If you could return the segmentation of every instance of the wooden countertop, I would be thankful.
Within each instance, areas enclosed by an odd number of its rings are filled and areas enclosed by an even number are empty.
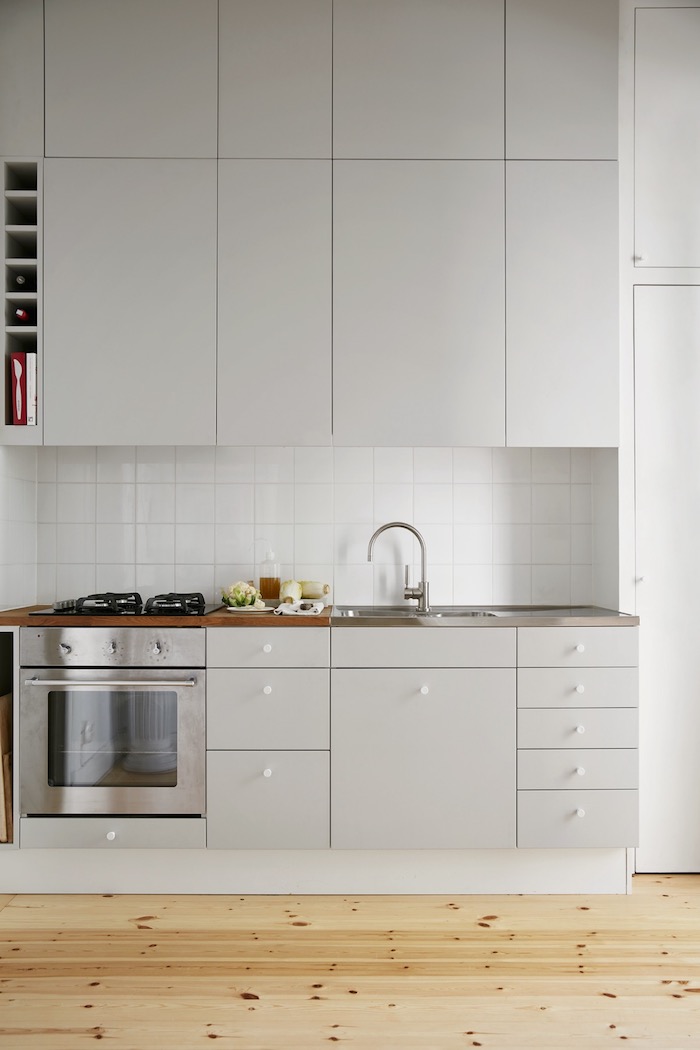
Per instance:
[[[122,615],[114,616],[64,615],[30,615],[33,611],[45,609],[46,605],[35,605],[17,609],[0,611],[0,628],[17,626],[52,627],[80,626],[89,627],[157,627],[180,628],[189,627],[293,627],[329,627],[332,607],[328,607],[321,615],[277,615],[273,613],[244,615],[228,613],[225,608],[204,616],[134,616]]]

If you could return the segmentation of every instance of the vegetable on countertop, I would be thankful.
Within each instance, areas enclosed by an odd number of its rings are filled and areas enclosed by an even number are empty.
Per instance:
[[[318,581],[301,580],[300,582],[301,590],[301,597],[307,599],[323,599],[330,591],[330,587],[326,582],[325,584]]]
[[[265,604],[261,597],[260,591],[253,586],[243,581],[238,581],[235,583],[231,584],[229,588],[222,590],[222,600],[225,605],[232,607],[243,607],[264,608]]]
[[[281,583],[280,588],[280,602],[293,603],[300,601],[302,597],[302,588],[300,582],[293,580],[286,580]]]

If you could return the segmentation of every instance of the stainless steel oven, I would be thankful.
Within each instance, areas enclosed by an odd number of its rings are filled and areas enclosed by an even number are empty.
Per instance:
[[[19,803],[22,816],[54,814],[87,815],[103,814],[124,815],[204,815],[205,806],[205,631],[200,628],[153,628],[146,624],[138,627],[64,627],[20,628],[21,683],[19,717]]]

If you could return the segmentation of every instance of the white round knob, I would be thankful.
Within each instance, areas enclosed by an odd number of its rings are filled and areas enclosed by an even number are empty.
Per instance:
[[[634,257],[634,261],[637,262],[644,262],[648,259],[647,258],[646,254],[636,254]]]
[[[584,734],[585,732],[585,727],[580,724],[576,726],[576,732],[579,734]]]
[[[647,582],[647,577],[643,575],[643,576],[638,577],[637,582],[641,584],[643,584]]]
[[[270,695],[272,691],[272,687],[268,685],[266,685],[263,689],[263,693],[266,695]]]
[[[576,811],[576,815],[580,818],[586,817],[585,816],[585,809],[581,808],[577,808]]]
[[[116,838],[116,834],[114,831],[110,831],[106,833],[106,839],[109,841],[114,841]]]
[[[272,652],[272,646],[270,643],[266,643],[263,647],[263,652],[268,653]]]
[[[575,648],[576,652],[581,653],[585,652],[585,645],[578,643]]]
[[[420,693],[423,695],[428,695],[429,693],[429,688],[427,685],[423,685],[420,689]]]
[[[263,770],[263,776],[267,777],[268,778],[272,776],[272,770],[269,768],[267,768]]]
[[[584,767],[578,766],[575,771],[579,776],[584,776],[586,771]]]
[[[575,691],[579,694],[583,694],[585,690],[585,686],[583,684],[579,684],[575,687]]]

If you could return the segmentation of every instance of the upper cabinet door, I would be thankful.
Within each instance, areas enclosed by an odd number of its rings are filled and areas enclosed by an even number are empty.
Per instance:
[[[45,439],[46,444],[91,445],[198,445],[215,443],[216,263],[216,161],[192,160],[51,160],[45,161],[44,184],[45,335],[44,339]]]
[[[506,157],[517,159],[616,159],[618,132],[618,0],[506,0]]]
[[[41,157],[44,152],[44,93],[43,0],[4,0],[0,5],[0,156]]]
[[[619,335],[617,289],[617,162],[510,162],[506,164],[506,236],[507,444],[518,446],[614,446],[618,444]]]
[[[334,441],[339,444],[382,445],[504,445],[504,363],[503,163],[494,161],[441,162],[339,161],[334,163]]]
[[[698,213],[698,187],[700,183],[700,154],[697,131],[700,121],[700,8],[680,8],[637,9],[635,25],[635,242],[634,251],[637,267],[700,267],[700,217]]]
[[[219,156],[223,158],[329,158],[331,154],[332,0],[220,0],[219,27]]]
[[[46,156],[65,157],[216,157],[217,147],[217,0],[45,0],[46,92]]]
[[[219,161],[218,423],[217,440],[222,445],[288,445],[331,444],[331,161]]]
[[[480,0],[335,0],[333,36],[333,115],[334,157],[345,158],[462,158],[487,159],[503,157],[503,4]]]

